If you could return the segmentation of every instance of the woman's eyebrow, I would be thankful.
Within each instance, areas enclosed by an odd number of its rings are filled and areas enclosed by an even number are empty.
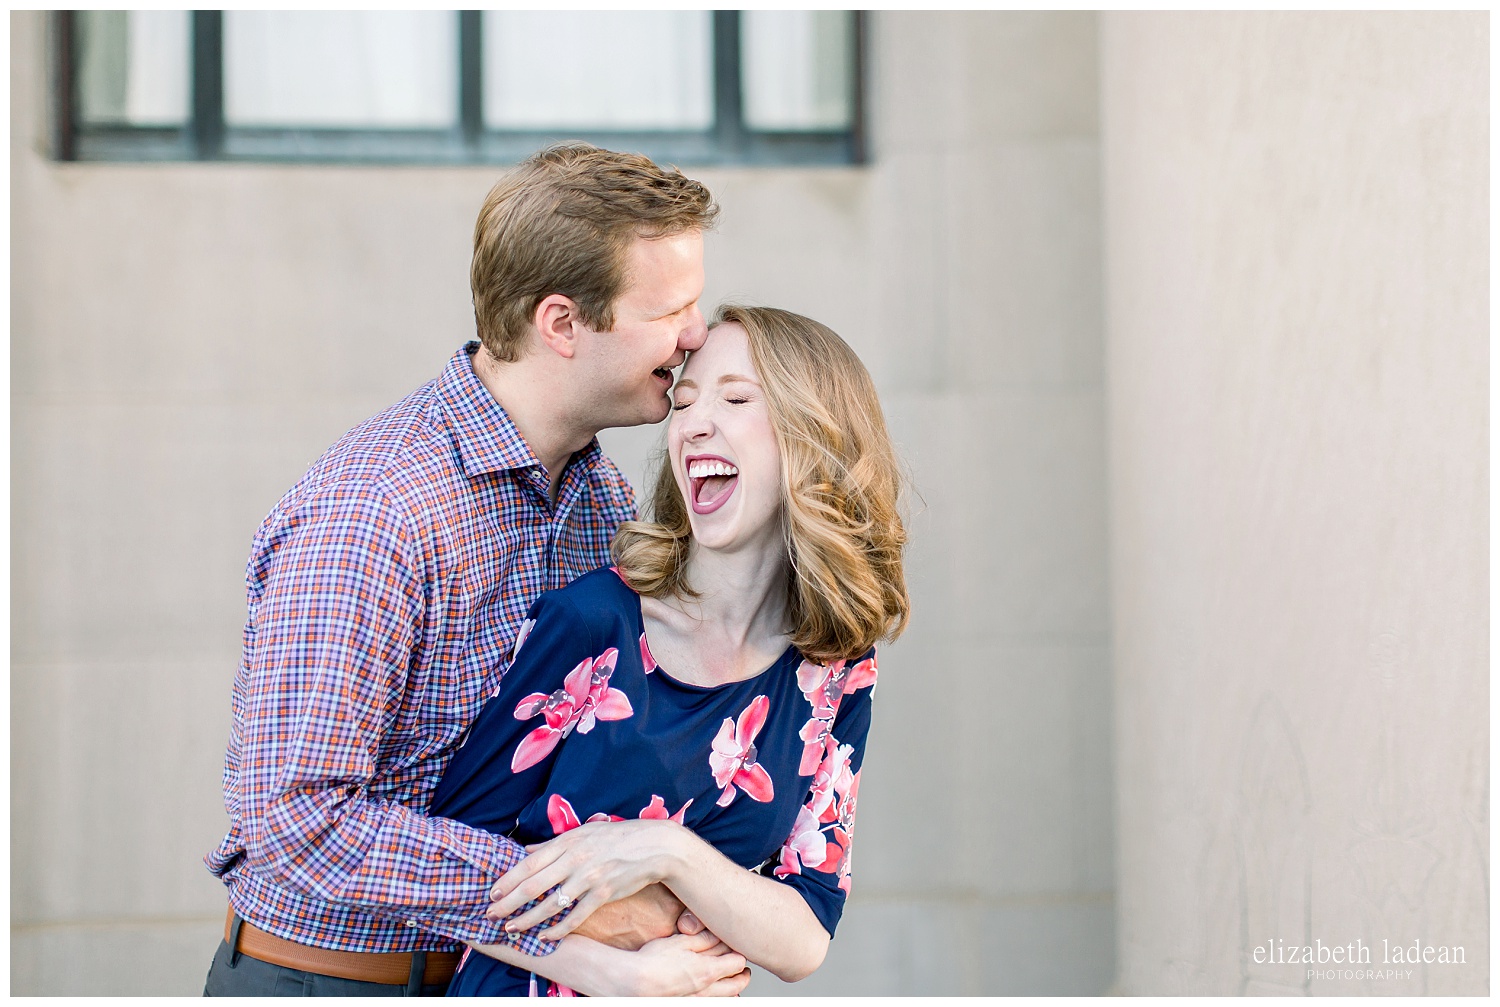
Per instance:
[[[676,388],[681,389],[683,387],[697,389],[697,384],[690,379],[684,378],[680,378],[677,383]]]
[[[721,385],[733,382],[741,382],[759,386],[757,381],[753,378],[747,376],[736,374],[728,374],[720,377],[717,384]]]

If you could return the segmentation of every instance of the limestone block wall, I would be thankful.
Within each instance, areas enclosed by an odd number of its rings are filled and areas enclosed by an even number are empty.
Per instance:
[[[285,489],[344,430],[433,376],[473,328],[466,277],[472,221],[496,170],[200,164],[58,164],[47,159],[45,18],[35,11],[11,14],[12,400],[12,993],[196,994],[223,924],[223,891],[198,862],[226,828],[218,786],[243,614],[243,567],[255,527]],[[724,225],[708,240],[709,305],[729,298],[786,306],[832,324],[868,361],[920,492],[912,521],[913,629],[882,657],[882,683],[862,796],[855,894],[824,970],[796,988],[758,977],[752,993],[1101,993],[1113,975],[1113,872],[1096,19],[1085,13],[872,14],[872,164],[848,169],[695,171],[721,199]],[[637,479],[657,432],[611,432],[605,445]]]
[[[1112,608],[1114,643],[1120,990],[1129,993],[1485,993],[1488,973],[1487,375],[1488,371],[1488,16],[1484,14],[1167,14],[1104,14],[1101,38]],[[1358,943],[1379,978],[1309,975],[1306,966],[1273,964],[1277,947]],[[1383,965],[1388,946],[1463,947],[1466,964]]]

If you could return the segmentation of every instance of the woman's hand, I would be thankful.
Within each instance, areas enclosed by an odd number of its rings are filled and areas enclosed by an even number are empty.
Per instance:
[[[566,917],[540,935],[546,940],[558,940],[570,933],[602,905],[626,897],[665,879],[687,843],[700,842],[687,829],[667,819],[587,823],[543,844],[527,847],[529,855],[492,885],[491,898],[496,900],[487,913],[492,918],[504,918],[530,901],[557,890],[538,905],[505,926],[508,932],[526,931],[572,906]]]
[[[636,974],[629,996],[738,996],[748,982],[750,973],[744,958],[717,938],[712,932],[705,929],[696,934],[678,934],[648,942],[636,953]]]
[[[677,934],[647,942],[638,952],[623,951],[577,936],[568,937],[550,957],[532,957],[507,944],[485,945],[468,941],[473,950],[511,965],[540,973],[589,996],[739,996],[751,977],[744,958],[700,925],[697,933]]]

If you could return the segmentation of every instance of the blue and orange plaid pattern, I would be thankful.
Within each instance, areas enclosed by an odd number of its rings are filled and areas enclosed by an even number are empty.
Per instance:
[[[514,842],[424,812],[453,751],[497,683],[525,614],[536,597],[608,562],[608,545],[618,524],[634,517],[634,493],[594,441],[570,461],[554,508],[542,465],[471,369],[472,342],[456,353],[438,379],[350,431],[312,466],[264,520],[254,540],[247,572],[248,614],[232,697],[232,730],[222,779],[230,832],[204,862],[226,883],[235,911],[262,929],[304,944],[355,951],[452,950],[456,939],[501,940],[501,922],[485,919],[489,885],[525,854]],[[553,949],[532,931],[519,938],[519,948],[535,955]]]

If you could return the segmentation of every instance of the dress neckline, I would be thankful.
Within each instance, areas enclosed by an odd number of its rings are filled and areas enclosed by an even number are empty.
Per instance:
[[[661,664],[657,663],[650,674],[661,674],[664,679],[683,689],[706,693],[724,690],[763,678],[784,665],[791,659],[800,656],[794,644],[789,643],[785,650],[768,666],[760,672],[746,678],[709,686],[686,682],[668,672]],[[651,653],[646,634],[641,596],[615,566],[608,567],[635,598],[634,611],[639,638],[646,653]]]

